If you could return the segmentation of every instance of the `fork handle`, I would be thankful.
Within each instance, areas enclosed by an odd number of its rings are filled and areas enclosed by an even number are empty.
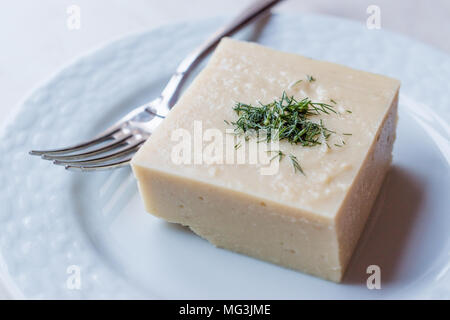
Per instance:
[[[282,0],[256,0],[239,15],[220,29],[201,45],[186,57],[178,66],[176,70],[163,90],[161,96],[161,107],[157,111],[160,116],[165,116],[170,109],[176,102],[178,95],[184,81],[189,74],[207,54],[211,52],[223,37],[230,36],[260,16]]]

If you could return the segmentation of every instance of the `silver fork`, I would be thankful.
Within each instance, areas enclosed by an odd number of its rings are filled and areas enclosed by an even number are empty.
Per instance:
[[[185,80],[190,73],[207,54],[211,52],[222,38],[231,35],[267,11],[281,0],[258,0],[253,3],[238,16],[219,30],[199,47],[190,54],[180,63],[159,97],[148,103],[133,110],[115,124],[93,139],[73,146],[51,150],[36,150],[30,151],[30,155],[37,155],[46,160],[51,160],[54,164],[63,166],[67,169],[79,171],[91,171],[111,169],[127,166],[134,154],[162,121],[175,103]]]

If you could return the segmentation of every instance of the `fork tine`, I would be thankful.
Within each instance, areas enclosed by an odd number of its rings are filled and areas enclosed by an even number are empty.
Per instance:
[[[141,140],[125,148],[121,149],[114,153],[106,155],[107,156],[98,157],[86,160],[77,160],[73,161],[69,160],[54,160],[54,165],[75,166],[90,165],[95,164],[106,163],[111,160],[123,157],[124,156],[137,150],[141,144],[145,142],[145,140]]]
[[[128,134],[123,137],[105,145],[101,147],[86,152],[74,154],[64,155],[49,155],[45,154],[41,157],[46,160],[72,160],[81,159],[99,154],[105,152],[106,152],[121,146],[126,143],[126,139],[127,140],[133,136],[132,134]]]
[[[123,167],[128,166],[132,158],[132,155],[118,161],[106,164],[96,165],[67,165],[66,164],[65,169],[72,171],[81,171],[85,172],[94,171],[100,171]]]
[[[68,147],[58,149],[48,150],[33,150],[28,153],[34,155],[40,156],[47,155],[54,155],[65,154],[80,150],[85,149],[92,146],[112,139],[112,136],[120,130],[120,127],[116,127],[106,131],[105,133],[91,140],[87,141]]]

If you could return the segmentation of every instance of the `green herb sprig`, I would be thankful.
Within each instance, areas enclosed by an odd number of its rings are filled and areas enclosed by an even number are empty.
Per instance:
[[[289,157],[290,158],[294,169],[294,173],[296,173],[298,171],[302,173],[304,175],[305,175],[303,170],[300,165],[297,158],[294,155],[290,154]]]
[[[296,100],[293,96],[289,97],[284,91],[282,97],[278,100],[265,104],[254,105],[238,102],[233,109],[239,117],[236,121],[230,123],[234,126],[235,134],[244,134],[252,130],[265,130],[267,134],[267,143],[272,139],[287,140],[292,144],[299,144],[310,147],[321,143],[320,138],[322,135],[326,139],[334,132],[328,129],[324,126],[322,121],[314,122],[308,119],[313,115],[336,113],[333,106],[325,103],[313,102],[308,97],[301,100]]]
[[[311,82],[316,81],[316,80],[313,76],[309,75],[306,76],[308,81]]]
[[[237,120],[233,122],[225,121],[225,123],[233,125],[234,129],[236,135],[245,135],[249,132],[263,130],[266,132],[266,141],[269,142],[274,139],[286,140],[292,144],[299,144],[306,147],[311,147],[322,143],[321,136],[327,141],[331,134],[335,132],[326,128],[321,120],[318,122],[311,121],[310,117],[315,115],[337,113],[332,105],[318,102],[314,102],[309,98],[305,98],[298,100],[291,96],[289,96],[284,91],[282,97],[267,104],[263,104],[255,105],[237,102],[233,109],[238,116]],[[295,172],[305,173],[299,163],[297,158],[293,155],[289,155]],[[278,153],[271,160],[277,158],[281,161],[284,155],[283,151],[273,151]],[[316,81],[312,76],[308,81]]]

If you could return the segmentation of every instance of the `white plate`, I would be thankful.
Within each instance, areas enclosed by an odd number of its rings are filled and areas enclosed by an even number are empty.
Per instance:
[[[30,149],[61,146],[91,137],[132,108],[156,96],[180,60],[222,23],[222,19],[170,26],[125,38],[78,59],[29,95],[3,132],[0,147],[1,160],[0,265],[12,289],[29,298],[253,298],[450,298],[450,194],[449,99],[450,57],[421,44],[392,33],[367,29],[353,22],[324,16],[283,16],[273,16],[265,26],[259,25],[239,36],[272,47],[395,77],[402,80],[399,124],[393,164],[365,231],[342,284],[333,283],[214,247],[184,228],[169,224],[144,212],[130,169],[90,174],[71,173],[27,154]],[[366,267],[373,264],[381,266],[381,290],[369,290],[366,286]],[[70,266],[80,267],[81,289],[73,289],[73,270]]]

